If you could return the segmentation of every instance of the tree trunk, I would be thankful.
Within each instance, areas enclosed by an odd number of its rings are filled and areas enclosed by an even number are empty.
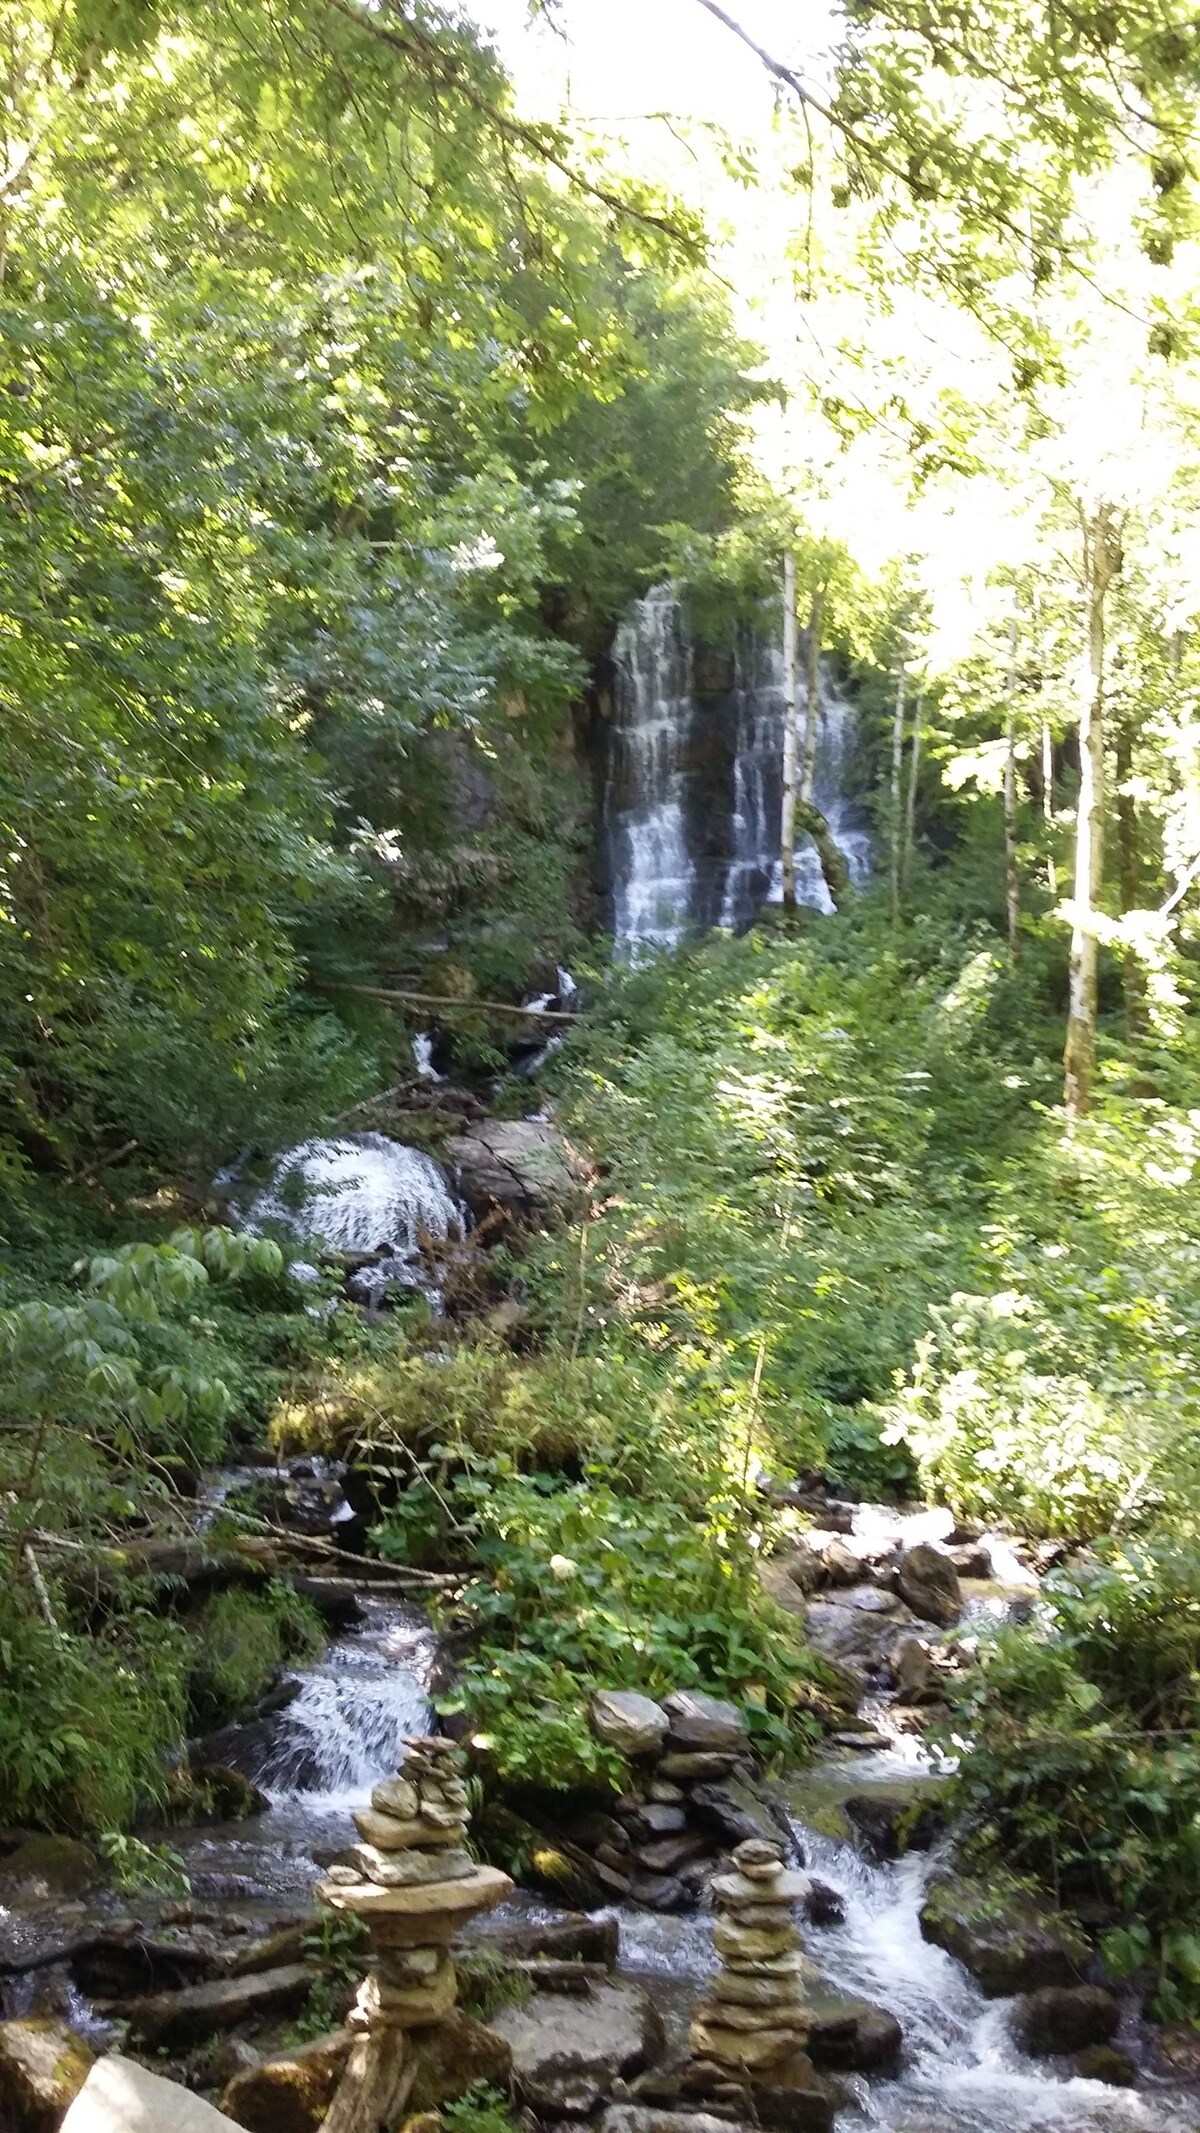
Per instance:
[[[796,574],[794,553],[789,550],[784,559],[784,727],[781,828],[782,900],[785,912],[794,912],[796,908],[795,859],[798,747],[797,664],[796,649]]]
[[[900,890],[902,899],[907,896],[915,838],[916,799],[921,751],[922,733],[923,699],[919,693],[914,702],[913,723],[900,861]]]
[[[826,887],[835,910],[841,910],[851,898],[852,890],[846,862],[835,841],[826,817],[813,802],[799,802],[796,811],[797,823],[814,841]]]
[[[891,915],[893,924],[898,923],[900,902],[901,855],[901,822],[902,772],[906,670],[901,663],[897,680],[897,690],[892,732],[891,795]]]
[[[1020,880],[1017,859],[1016,818],[1016,705],[1019,631],[1018,616],[1014,614],[1011,626],[1011,652],[1006,727],[1006,751],[1004,788],[1005,887],[1007,929],[1009,960],[1015,962],[1019,954]]]
[[[1041,731],[1042,793],[1042,810],[1047,846],[1046,861],[1047,883],[1051,897],[1057,897],[1058,889],[1057,870],[1054,852],[1054,764],[1053,741],[1049,724],[1043,720]]]
[[[799,787],[799,799],[810,806],[814,800],[815,762],[820,702],[820,668],[823,621],[826,596],[825,586],[813,592],[807,638],[806,695],[803,756]]]
[[[1136,802],[1128,787],[1132,772],[1132,745],[1127,724],[1123,718],[1118,724],[1115,739],[1116,802],[1120,907],[1122,915],[1137,908],[1139,900],[1138,830]],[[1131,1037],[1137,1033],[1142,1021],[1143,991],[1141,967],[1132,946],[1125,945],[1122,958],[1123,992],[1127,1034]]]
[[[1064,1103],[1069,1118],[1083,1117],[1090,1107],[1095,1066],[1098,964],[1096,917],[1102,888],[1105,796],[1104,697],[1107,595],[1121,563],[1120,526],[1110,505],[1103,504],[1089,518],[1080,510],[1083,539],[1083,576],[1087,625],[1087,654],[1081,685],[1079,726],[1080,781],[1076,823],[1072,936],[1069,961],[1069,1008],[1064,1058]]]

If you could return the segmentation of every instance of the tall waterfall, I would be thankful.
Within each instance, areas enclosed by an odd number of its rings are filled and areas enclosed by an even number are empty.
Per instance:
[[[784,701],[783,652],[775,631],[743,632],[730,661],[701,653],[692,641],[674,588],[660,585],[630,609],[615,642],[616,706],[605,798],[616,939],[627,954],[641,945],[668,946],[715,923],[738,932],[750,924],[763,904],[781,900],[780,835]],[[866,875],[870,861],[869,837],[845,785],[855,738],[855,712],[823,669],[814,795],[856,880]],[[830,904],[814,847],[806,836],[797,847],[797,893],[802,902],[828,911]]]

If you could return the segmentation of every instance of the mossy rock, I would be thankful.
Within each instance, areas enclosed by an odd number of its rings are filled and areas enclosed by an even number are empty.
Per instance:
[[[931,1885],[919,1917],[923,1937],[953,1954],[975,1978],[986,1997],[1007,1997],[1051,1986],[1076,1985],[1090,1952],[1086,1939],[1070,1919],[1043,1909],[1028,1891],[999,1877],[987,1883],[953,1873],[939,1876]]]
[[[96,1853],[85,1843],[67,1836],[46,1835],[28,1838],[0,1862],[0,1885],[7,1896],[18,1890],[26,1894],[76,1898],[90,1893],[105,1883],[106,1872]]]

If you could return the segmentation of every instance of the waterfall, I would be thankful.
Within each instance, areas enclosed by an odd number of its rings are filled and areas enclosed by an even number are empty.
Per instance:
[[[670,586],[659,586],[636,604],[618,631],[614,651],[616,674],[616,719],[609,775],[609,818],[616,936],[619,944],[644,943],[665,947],[676,945],[689,925],[695,876],[686,833],[685,798],[688,746],[694,714],[691,647],[677,598]]]
[[[336,1251],[367,1254],[391,1246],[400,1259],[416,1259],[423,1235],[441,1241],[464,1228],[464,1212],[451,1197],[442,1170],[429,1154],[376,1133],[354,1133],[335,1139],[312,1139],[278,1158],[269,1186],[255,1197],[247,1214],[249,1228],[279,1225],[301,1240],[318,1240]]]
[[[779,845],[784,707],[782,650],[772,618],[762,630],[742,631],[726,673],[718,657],[701,662],[675,590],[664,584],[633,605],[619,629],[614,648],[616,690],[605,804],[616,941],[626,955],[642,947],[669,947],[711,924],[744,931],[765,903],[781,901],[782,881]],[[869,836],[846,788],[856,737],[855,711],[823,667],[814,794],[854,879],[864,879],[870,864]],[[806,836],[797,847],[797,893],[801,901],[828,912],[831,906],[814,848]]]

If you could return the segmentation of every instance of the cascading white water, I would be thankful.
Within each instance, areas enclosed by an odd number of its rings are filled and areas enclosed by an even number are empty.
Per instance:
[[[686,930],[691,913],[694,867],[689,853],[685,809],[687,750],[694,708],[691,646],[677,597],[670,586],[658,586],[634,605],[618,632],[614,648],[616,676],[616,721],[609,781],[609,825],[614,848],[613,883],[617,943],[675,946]]]
[[[357,1133],[334,1139],[313,1139],[290,1150],[278,1159],[269,1186],[254,1199],[248,1212],[248,1225],[256,1229],[277,1224],[303,1240],[319,1240],[333,1249],[354,1253],[371,1252],[390,1245],[401,1259],[417,1256],[422,1233],[441,1241],[463,1228],[464,1212],[450,1194],[441,1168],[428,1154],[375,1133]]]
[[[752,923],[762,905],[781,899],[780,827],[785,696],[782,651],[769,613],[761,632],[743,635],[735,652],[731,687],[698,695],[695,651],[679,599],[671,586],[663,584],[631,607],[613,646],[617,697],[605,797],[616,939],[620,952],[670,945],[714,922],[737,932]],[[855,880],[864,878],[870,865],[870,840],[845,786],[856,733],[853,709],[823,668],[814,795]],[[805,835],[797,846],[797,892],[801,901],[823,910],[832,908],[814,847]]]
[[[733,843],[720,919],[721,926],[737,931],[750,924],[761,905],[782,901],[780,834],[783,735],[786,699],[782,648],[760,637],[739,647],[736,660],[737,729],[734,754]],[[870,839],[846,791],[847,775],[856,736],[856,713],[822,665],[814,774],[814,798],[855,881],[864,880],[870,868]],[[796,891],[799,902],[829,913],[832,905],[812,839],[803,835],[796,848]]]
[[[813,1873],[842,1892],[846,1908],[842,1925],[805,1929],[805,1947],[833,1995],[866,1999],[890,2010],[902,2023],[905,2041],[901,2070],[893,2080],[853,2078],[854,2105],[837,2116],[838,2133],[1198,2133],[1200,2106],[1173,2088],[1120,2090],[1022,2055],[1009,2033],[1010,2003],[986,2000],[962,1966],[921,1936],[919,1914],[931,1862],[917,1854],[893,1865],[871,1866],[849,1845],[835,1843],[799,1821],[794,1830]],[[651,1985],[681,2041],[688,2010],[715,1966],[711,1914],[681,1918],[621,1913],[621,1968]],[[863,1783],[887,1773],[885,1757],[858,1758],[857,1769]]]
[[[334,1813],[361,1805],[372,1784],[396,1770],[402,1738],[426,1731],[429,1719],[428,1679],[437,1643],[426,1619],[414,1611],[375,1603],[368,1604],[368,1622],[357,1636],[332,1643],[321,1661],[303,1671],[301,1693],[279,1717],[277,1738],[259,1774],[259,1783],[282,1799],[300,1795],[308,1811]]]

